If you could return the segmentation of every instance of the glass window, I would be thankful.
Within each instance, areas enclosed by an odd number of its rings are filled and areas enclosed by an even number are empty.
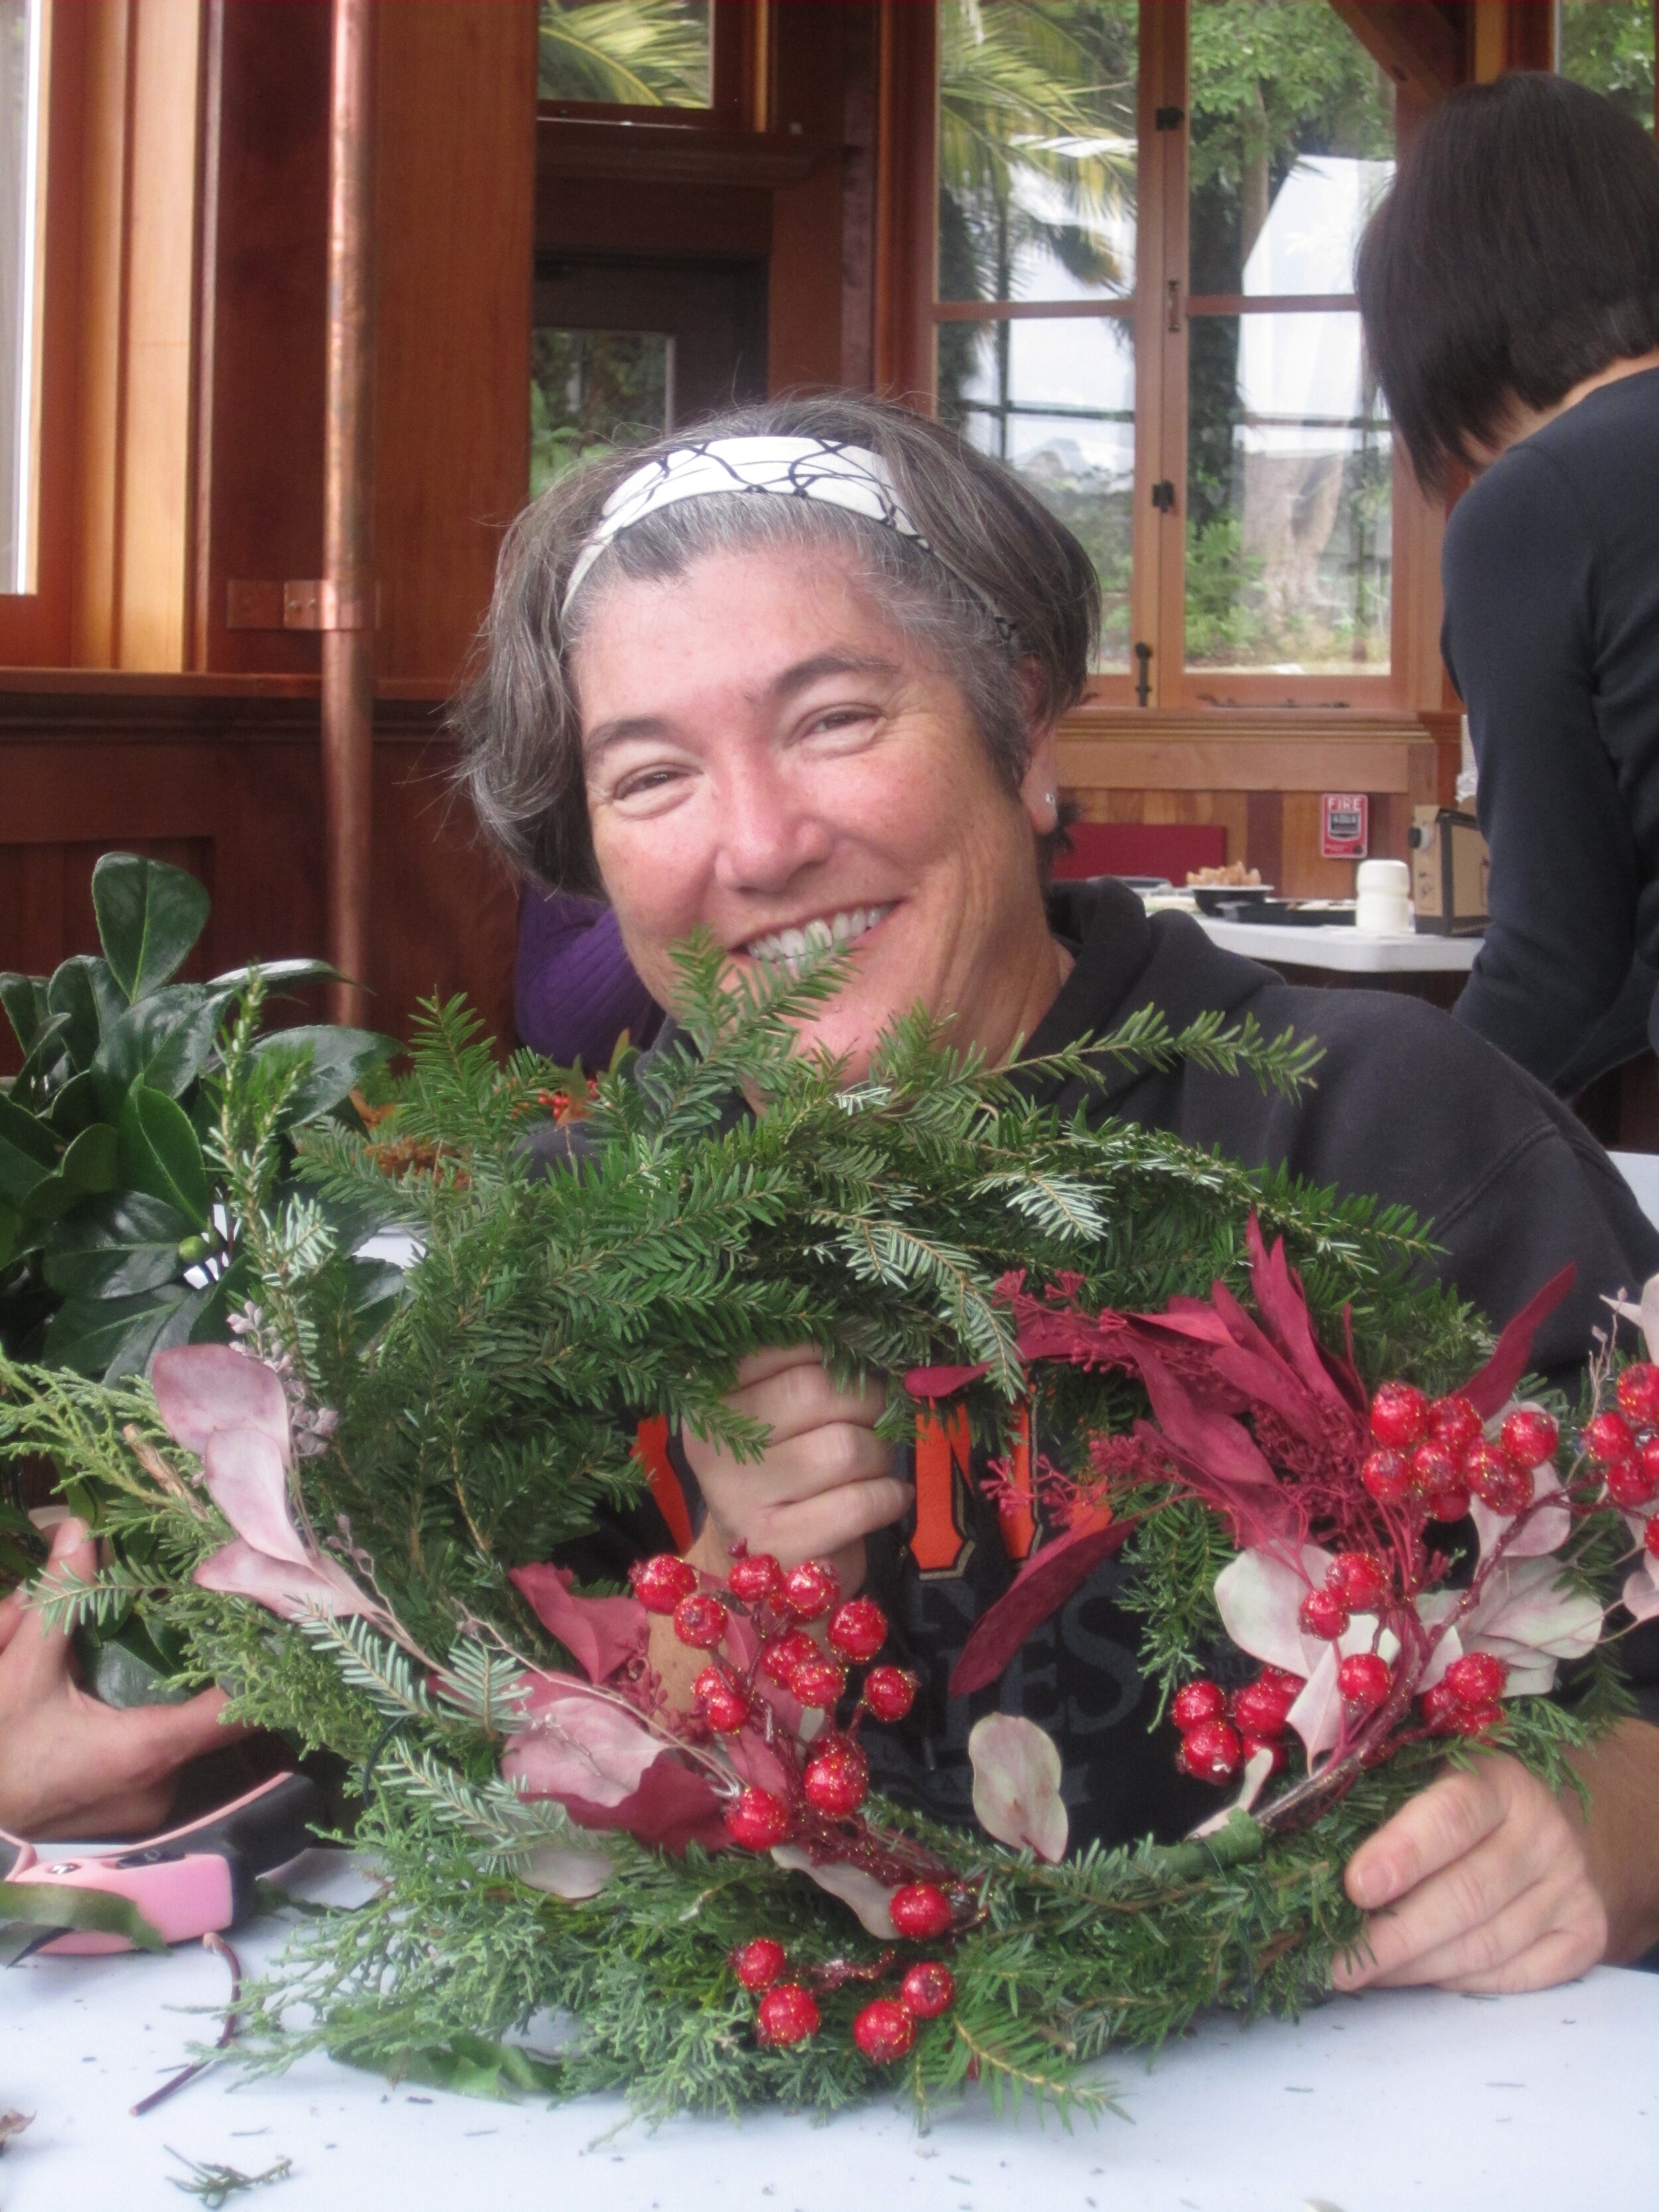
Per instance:
[[[21,593],[32,589],[36,427],[39,194],[40,157],[42,0],[0,0],[0,592]]]
[[[542,100],[609,105],[703,108],[711,106],[712,25],[710,0],[540,0],[538,94]]]
[[[1134,465],[1134,358],[1132,309],[1135,276],[1139,7],[1130,0],[943,0],[939,9],[939,410],[983,450],[1006,459],[1089,546],[1101,579],[1104,610],[1100,667],[1127,668]]]
[[[652,333],[584,331],[541,327],[532,332],[531,392],[531,496],[537,496],[577,462],[659,435],[673,422],[673,340]]]
[[[1656,24],[1653,0],[1561,0],[1558,9],[1559,68],[1563,74],[1608,97],[1652,131],[1655,125]]]

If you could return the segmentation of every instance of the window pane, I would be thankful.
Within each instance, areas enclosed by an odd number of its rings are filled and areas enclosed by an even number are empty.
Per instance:
[[[1190,291],[1195,295],[1348,293],[1352,289],[1352,259],[1360,228],[1393,173],[1394,114],[1393,84],[1324,0],[1197,0],[1190,18]]]
[[[1128,318],[1011,320],[942,325],[939,336],[939,413],[981,450],[1009,462],[1036,495],[1078,535],[1094,561],[1103,591],[1103,634],[1098,667],[1112,671],[1127,667],[1134,447],[1133,326]]]
[[[708,107],[711,103],[711,15],[709,0],[541,0],[538,94],[544,100],[679,107]]]
[[[672,425],[672,339],[659,334],[574,331],[544,327],[532,332],[531,393],[531,496],[536,496],[576,463],[657,435]]]
[[[1391,434],[1383,404],[1364,366],[1357,314],[1316,313],[1194,318],[1189,331],[1189,430],[1186,586],[1186,660],[1188,667],[1380,674],[1389,672],[1391,573]]]
[[[947,301],[1065,299],[1126,295],[1133,289],[1138,9],[1130,0],[941,0],[939,16],[939,298]]]
[[[1563,0],[1559,10],[1560,73],[1607,96],[1652,131],[1655,122],[1655,62],[1656,38],[1653,0]]]
[[[30,590],[34,427],[36,184],[39,170],[40,0],[0,0],[0,593]]]

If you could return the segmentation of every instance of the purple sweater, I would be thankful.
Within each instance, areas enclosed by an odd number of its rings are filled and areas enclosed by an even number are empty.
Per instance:
[[[605,1068],[624,1029],[634,1045],[644,1048],[654,1037],[663,1016],[629,961],[613,911],[594,900],[548,892],[526,884],[521,901],[515,982],[515,1015],[520,1040],[533,1050],[565,1066],[580,1059],[589,1073]]]

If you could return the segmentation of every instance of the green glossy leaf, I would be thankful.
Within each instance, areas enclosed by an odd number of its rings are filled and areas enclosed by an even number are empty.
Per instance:
[[[64,1155],[59,1170],[66,1181],[86,1194],[112,1191],[117,1182],[118,1146],[117,1131],[107,1123],[99,1122],[88,1127],[74,1138]]]
[[[94,867],[92,896],[104,956],[128,1001],[137,1002],[167,982],[190,951],[205,924],[212,903],[205,888],[185,870],[128,854],[105,854]]]
[[[42,981],[13,971],[0,972],[0,1006],[3,1006],[21,1052],[27,1054],[33,1046],[36,1031],[48,1010]]]
[[[84,1194],[58,1170],[44,1176],[33,1185],[23,1203],[22,1211],[26,1220],[37,1224],[55,1222],[75,1206]]]
[[[70,1139],[100,1119],[97,1080],[89,1070],[73,1077],[53,1094],[47,1113],[53,1129],[64,1139]]]
[[[36,1113],[48,1111],[52,1092],[61,1085],[70,1072],[66,1048],[67,1017],[51,1013],[36,1029],[33,1042],[11,1085],[9,1094],[15,1103]]]
[[[201,1146],[187,1115],[173,1099],[136,1081],[123,1103],[119,1124],[118,1159],[120,1177],[127,1186],[173,1206],[195,1229],[206,1231],[211,1223],[210,1185]]]
[[[69,1050],[74,1066],[80,1071],[88,1066],[104,1034],[126,1009],[126,1000],[106,963],[96,955],[81,955],[64,960],[54,972],[46,990],[49,1011],[70,1017]]]
[[[225,1341],[230,1337],[229,1317],[253,1299],[258,1285],[250,1260],[240,1254],[207,1290],[204,1301],[191,1323],[189,1340],[193,1343]]]
[[[179,1245],[191,1232],[191,1224],[173,1206],[136,1191],[121,1191],[81,1204],[55,1226],[46,1245],[43,1272],[49,1286],[64,1295],[80,1294],[104,1298],[152,1291],[182,1273]]]
[[[0,1093],[0,1197],[19,1206],[38,1182],[56,1166],[58,1148],[51,1129],[3,1093]]]
[[[115,1120],[127,1089],[135,1080],[173,1099],[182,1096],[209,1061],[227,996],[198,985],[175,985],[161,988],[121,1015],[106,1034],[92,1062],[102,1116]]]
[[[0,1268],[3,1268],[9,1261],[17,1245],[21,1223],[21,1216],[16,1207],[0,1200]]]
[[[168,1948],[161,1934],[141,1914],[131,1900],[113,1892],[40,1881],[17,1882],[0,1881],[0,1923],[122,1936],[137,1948],[157,1953]]]
[[[276,1031],[258,1040],[254,1050],[260,1060],[297,1058],[308,1052],[310,1063],[292,1091],[283,1117],[284,1127],[296,1127],[321,1116],[339,1104],[363,1074],[398,1050],[397,1040],[375,1033],[326,1025],[294,1027]]]
[[[103,1298],[77,1296],[64,1300],[46,1330],[42,1357],[46,1364],[64,1366],[110,1382],[129,1375],[143,1373],[155,1352],[186,1341],[209,1294],[179,1282],[137,1296]]]

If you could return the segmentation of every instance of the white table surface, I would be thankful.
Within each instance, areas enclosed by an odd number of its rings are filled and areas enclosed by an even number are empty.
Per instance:
[[[0,1975],[0,2104],[35,2116],[0,2160],[0,2209],[18,2212],[179,2212],[171,2149],[253,2174],[287,2156],[290,2179],[230,2203],[275,2212],[453,2212],[566,2205],[593,2212],[1647,2212],[1659,2196],[1659,1976],[1602,1970],[1565,1989],[1497,2001],[1413,1990],[1334,2001],[1295,2024],[1213,2021],[1152,2062],[1127,2052],[1108,2069],[1127,2115],[1073,2124],[995,2118],[981,2092],[924,2134],[890,2100],[821,2125],[770,2112],[733,2124],[680,2118],[653,2130],[631,2122],[620,2100],[505,2105],[402,2087],[313,2057],[277,2080],[235,2087],[229,2074],[201,2078],[143,2120],[129,2111],[217,2023],[179,2008],[220,2006],[228,1989],[223,1964],[194,1948],[161,1957],[32,1960]],[[257,1966],[281,1942],[281,1923],[265,1923],[234,1938],[246,1966]]]
[[[1194,919],[1220,948],[1277,966],[1309,966],[1354,974],[1469,972],[1481,940],[1477,938],[1451,938],[1415,932],[1386,935],[1363,934],[1350,925],[1301,926],[1279,923],[1250,923],[1198,915]]]

